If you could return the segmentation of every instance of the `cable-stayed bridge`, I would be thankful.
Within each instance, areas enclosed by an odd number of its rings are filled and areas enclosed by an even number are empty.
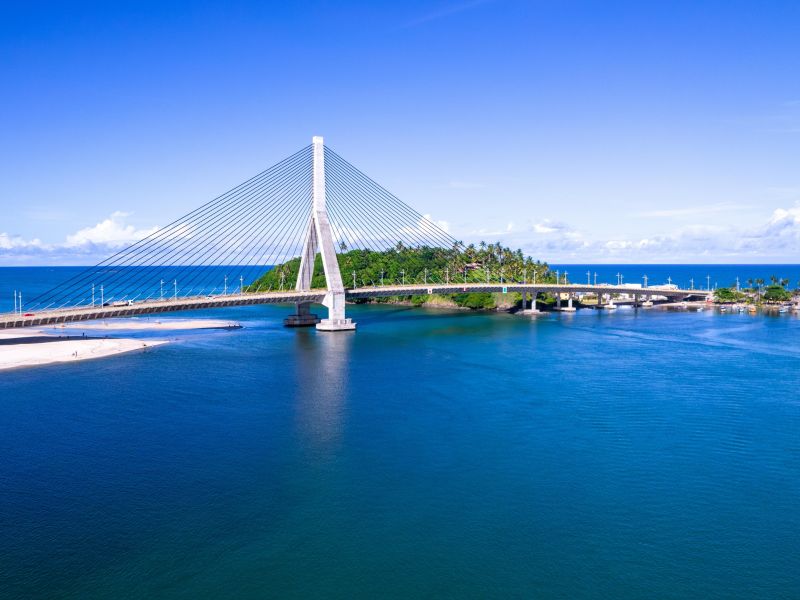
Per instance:
[[[230,306],[273,303],[294,303],[296,309],[284,322],[290,326],[316,325],[317,329],[328,331],[353,330],[356,325],[346,315],[346,301],[378,297],[475,292],[521,292],[525,309],[530,295],[530,312],[536,312],[535,298],[538,293],[570,294],[568,308],[572,307],[571,294],[588,292],[608,296],[610,308],[614,306],[612,294],[631,294],[637,302],[656,296],[680,299],[708,292],[632,286],[582,285],[528,281],[527,275],[510,279],[501,269],[476,269],[476,265],[454,264],[441,272],[426,272],[398,281],[357,281],[355,274],[347,287],[340,270],[338,255],[352,250],[437,249],[457,255],[462,243],[376,183],[315,137],[311,144],[213,200],[32,300],[20,298],[14,312],[0,315],[0,329],[46,325],[88,320]],[[266,287],[255,283],[271,266],[300,258],[296,280]],[[319,319],[310,311],[311,304],[322,304],[328,311],[327,318]],[[325,285],[314,288],[315,267],[321,263]]]

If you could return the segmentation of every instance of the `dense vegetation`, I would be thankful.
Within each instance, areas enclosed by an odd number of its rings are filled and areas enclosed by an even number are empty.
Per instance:
[[[715,289],[715,300],[719,303],[750,302],[762,303],[762,301],[772,303],[792,301],[793,295],[785,286],[789,284],[789,279],[779,279],[773,276],[771,279],[771,284],[764,288],[764,279],[747,280],[751,287],[740,290],[730,287]]]
[[[448,249],[431,247],[409,248],[399,242],[395,248],[383,251],[349,250],[343,246],[337,256],[345,287],[356,287],[400,284],[461,282],[510,281],[532,281],[535,273],[536,281],[554,283],[556,279],[546,264],[524,256],[521,250],[514,251],[499,244],[482,243],[478,245],[458,246]],[[248,287],[248,291],[293,289],[299,271],[300,259],[295,258],[273,268]],[[455,305],[475,309],[489,309],[498,307],[498,294],[478,293],[463,293],[447,296]],[[431,302],[441,302],[443,296],[425,296],[375,299],[376,302],[407,301],[418,305]],[[325,279],[320,254],[316,258],[312,283],[313,288],[325,288]],[[519,294],[509,300],[519,301]]]

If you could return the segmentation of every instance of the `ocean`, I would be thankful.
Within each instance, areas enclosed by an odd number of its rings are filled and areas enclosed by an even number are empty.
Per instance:
[[[242,330],[132,333],[172,342],[147,351],[85,362],[0,372],[0,598],[439,598],[798,598],[800,589],[800,320],[795,314],[756,314],[620,309],[611,313],[589,310],[531,318],[508,315],[361,304],[347,309],[359,326],[356,333],[326,333],[282,328],[289,306],[253,306],[181,314],[239,321]],[[800,279],[799,266],[567,266],[572,281],[588,269],[615,283],[618,270],[631,282],[645,275],[679,282],[731,284],[731,276]],[[42,292],[70,273],[62,268],[0,269],[0,310],[10,310],[16,288],[26,295]]]

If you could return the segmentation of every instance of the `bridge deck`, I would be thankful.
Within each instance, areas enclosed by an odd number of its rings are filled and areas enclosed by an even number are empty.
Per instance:
[[[191,310],[275,303],[321,303],[327,291],[322,289],[307,291],[284,291],[238,294],[234,295],[185,297],[174,299],[138,301],[126,306],[88,306],[35,311],[21,315],[12,313],[0,314],[0,329],[40,326],[92,320]],[[346,290],[346,298],[351,299],[412,295],[439,294],[453,294],[469,292],[527,292],[576,293],[637,294],[644,297],[653,296],[662,296],[670,298],[684,298],[694,295],[707,295],[708,291],[673,289],[643,288],[636,287],[600,285],[491,283],[454,283],[450,284],[418,284],[365,287]]]

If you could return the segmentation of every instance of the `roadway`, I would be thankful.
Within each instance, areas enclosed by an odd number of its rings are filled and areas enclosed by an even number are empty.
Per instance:
[[[307,291],[277,291],[216,296],[204,296],[169,298],[162,300],[144,300],[121,306],[86,306],[26,311],[22,315],[13,313],[0,314],[0,329],[54,325],[72,322],[155,314],[181,311],[264,304],[307,303],[321,303],[327,292],[324,288]],[[629,286],[562,284],[476,283],[454,283],[394,285],[363,287],[344,290],[348,300],[379,297],[434,294],[452,294],[477,292],[592,293],[637,295],[643,298],[661,296],[676,300],[684,299],[690,296],[706,296],[709,292],[698,290],[647,288]]]

